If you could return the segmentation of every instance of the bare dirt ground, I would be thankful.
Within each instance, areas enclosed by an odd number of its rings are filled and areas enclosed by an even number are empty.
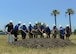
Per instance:
[[[37,39],[28,39],[20,40],[16,42],[12,43],[16,46],[22,46],[28,48],[50,48],[63,47],[67,46],[76,45],[74,44],[69,40],[56,39],[44,38],[39,38]]]

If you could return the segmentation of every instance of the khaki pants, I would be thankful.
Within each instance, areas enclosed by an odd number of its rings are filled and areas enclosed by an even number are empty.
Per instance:
[[[10,43],[14,42],[14,35],[10,34],[7,34],[7,39],[8,43]]]

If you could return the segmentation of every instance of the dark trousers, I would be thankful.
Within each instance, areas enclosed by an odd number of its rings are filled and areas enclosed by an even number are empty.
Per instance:
[[[41,37],[40,35],[40,38],[44,38],[43,33],[40,33]]]
[[[71,34],[66,34],[66,39],[69,39],[70,35]]]
[[[55,32],[53,35],[53,38],[56,38],[57,34]]]
[[[34,34],[34,38],[37,38],[37,36],[38,35]]]
[[[36,31],[34,34],[34,38],[37,38],[38,34]]]
[[[26,37],[26,33],[22,31],[21,30],[22,39],[25,39]]]
[[[50,38],[50,33],[47,33],[47,38]]]
[[[14,41],[17,41],[18,37],[17,38],[18,33],[19,32],[14,30],[14,38],[15,36]]]
[[[60,35],[60,38],[64,40],[64,35]]]

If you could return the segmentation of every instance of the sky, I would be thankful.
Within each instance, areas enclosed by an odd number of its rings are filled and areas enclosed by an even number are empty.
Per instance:
[[[0,30],[3,30],[5,25],[9,23],[10,20],[13,20],[13,24],[15,25],[19,22],[17,21],[21,21],[22,23],[26,23],[27,27],[30,21],[31,23],[32,21],[33,26],[35,22],[35,21],[42,22],[48,24],[51,29],[52,29],[52,27],[54,23],[54,16],[51,16],[52,11],[55,9],[59,11],[60,13],[61,14],[57,15],[57,26],[58,28],[60,24],[61,25],[64,27],[68,24],[69,24],[69,18],[67,14],[65,17],[65,12],[66,12],[68,8],[70,8],[74,10],[74,12],[76,12],[76,8],[75,3],[76,5],[76,0],[0,0]],[[76,15],[76,14],[72,14],[74,15],[71,15],[72,26],[72,30],[74,30],[76,27],[76,23],[75,25],[76,21],[76,17],[75,19]]]

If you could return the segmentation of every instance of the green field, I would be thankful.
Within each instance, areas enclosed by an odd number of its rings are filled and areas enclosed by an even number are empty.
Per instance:
[[[7,43],[7,39],[5,35],[0,35],[0,54],[76,54],[76,46],[70,46],[64,47],[60,48],[62,47],[58,48],[54,48],[48,49],[50,48],[46,49],[34,49],[21,47],[13,46],[15,45],[9,44]],[[74,35],[73,34],[70,38],[71,41],[76,44],[76,36]]]

